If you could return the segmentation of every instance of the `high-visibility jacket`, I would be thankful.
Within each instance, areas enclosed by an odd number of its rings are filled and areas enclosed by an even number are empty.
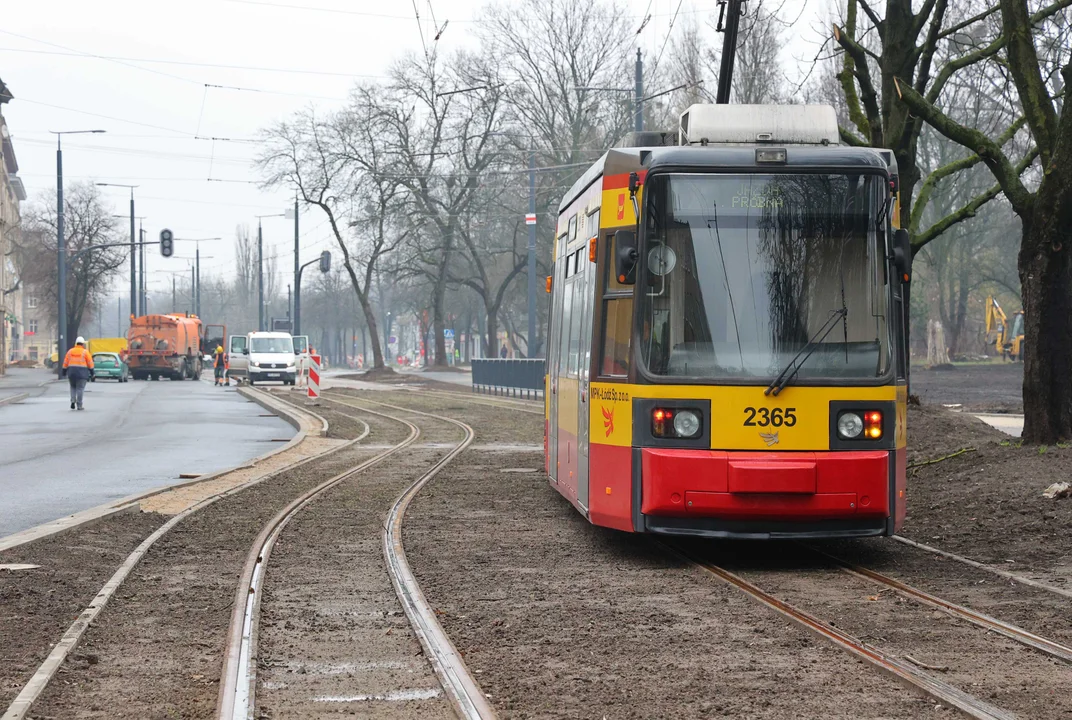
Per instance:
[[[87,349],[81,345],[77,345],[68,351],[64,359],[63,368],[67,369],[71,367],[81,367],[89,369],[94,369],[94,364],[91,355]]]

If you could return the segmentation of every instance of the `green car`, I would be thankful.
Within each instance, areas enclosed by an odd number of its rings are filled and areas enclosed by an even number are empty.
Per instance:
[[[127,382],[129,378],[129,369],[127,364],[122,360],[118,354],[107,352],[101,352],[93,354],[93,358],[95,377],[91,380],[102,379],[114,379],[120,382]]]

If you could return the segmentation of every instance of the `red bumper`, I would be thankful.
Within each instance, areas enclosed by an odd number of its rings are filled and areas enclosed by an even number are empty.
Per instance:
[[[641,452],[641,514],[671,518],[709,518],[730,520],[807,522],[827,520],[876,519],[890,517],[891,451],[789,452],[727,452],[723,451],[644,448]]]

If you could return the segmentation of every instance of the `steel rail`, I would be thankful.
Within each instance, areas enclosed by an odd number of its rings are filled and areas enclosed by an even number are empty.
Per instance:
[[[967,693],[954,686],[888,654],[824,622],[812,615],[770,594],[736,574],[703,560],[695,558],[680,549],[657,541],[667,551],[717,577],[777,612],[813,632],[854,656],[867,662],[897,679],[918,689],[932,698],[945,703],[978,720],[1014,720],[1017,716]]]
[[[454,707],[456,713],[465,720],[493,720],[497,717],[486,697],[438,620],[434,610],[424,597],[409,565],[402,542],[402,525],[407,508],[419,491],[456,457],[470,445],[476,436],[472,426],[452,418],[372,400],[361,398],[361,402],[448,422],[465,431],[465,438],[428,471],[408,487],[395,502],[388,516],[383,532],[384,554],[395,589],[413,629]],[[336,399],[331,402],[349,405]]]
[[[943,599],[878,572],[854,564],[821,550],[808,546],[812,551],[824,556],[837,563],[844,572],[892,589],[906,597],[922,602],[984,629],[992,631],[1068,663],[1072,663],[1072,648],[974,610]]]
[[[390,418],[407,426],[411,432],[406,438],[380,453],[322,482],[295,498],[266,524],[256,538],[246,559],[236,592],[224,655],[224,664],[217,705],[217,717],[223,720],[245,720],[252,717],[255,709],[256,686],[257,646],[259,631],[259,614],[264,576],[273,546],[288,522],[321,494],[336,485],[383,461],[413,443],[421,435],[418,426],[396,418]],[[366,427],[359,437],[351,441],[351,445],[365,438],[371,432],[368,424],[358,418]],[[373,415],[383,415],[370,410]]]
[[[240,492],[252,486],[324,458],[353,444],[354,440],[325,450],[315,455],[297,460],[263,476],[208,497],[174,516],[143,540],[129,555],[94,598],[69,627],[3,714],[0,720],[21,720],[26,717],[33,705],[77,645],[85,631],[97,617],[137,564],[157,541],[190,515],[224,498]]]
[[[1013,573],[937,548],[895,534],[892,539],[912,547],[926,551],[999,576],[1032,587],[1067,597],[1072,598],[1072,590],[1060,588]]]

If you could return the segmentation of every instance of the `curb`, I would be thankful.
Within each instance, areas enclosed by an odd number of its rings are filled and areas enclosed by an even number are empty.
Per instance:
[[[238,470],[254,466],[260,462],[296,446],[312,433],[302,428],[302,420],[292,407],[271,407],[259,402],[263,407],[280,416],[297,429],[296,435],[283,445],[241,464],[195,478],[188,481],[159,487],[92,508],[0,538],[0,553],[34,541],[70,530],[99,522],[119,513],[138,511],[140,501],[165,492],[209,481]],[[318,416],[313,415],[325,426],[322,434],[326,434],[327,422]],[[240,393],[257,403],[256,397],[251,397],[240,389]]]
[[[329,424],[326,419],[306,408],[301,407],[294,403],[279,399],[267,391],[259,390],[245,386],[240,386],[237,391],[244,397],[260,405],[264,408],[277,414],[283,415],[285,420],[300,431],[304,430],[300,425],[300,420],[293,414],[293,410],[299,410],[317,419],[321,426],[317,431],[310,428],[304,429],[307,434],[316,434],[320,437],[326,437],[329,429]]]
[[[20,402],[28,398],[30,396],[26,393],[20,393],[0,399],[0,406]]]

